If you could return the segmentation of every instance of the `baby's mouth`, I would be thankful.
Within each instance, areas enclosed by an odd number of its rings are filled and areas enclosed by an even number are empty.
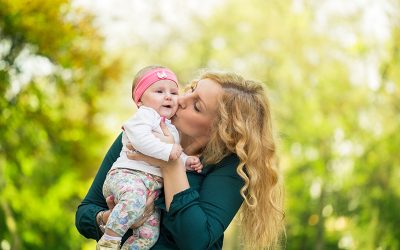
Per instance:
[[[163,105],[163,107],[167,108],[171,108],[173,106],[169,105]]]

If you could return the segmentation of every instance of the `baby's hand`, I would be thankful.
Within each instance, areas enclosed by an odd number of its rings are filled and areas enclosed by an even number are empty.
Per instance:
[[[201,163],[199,158],[195,156],[188,156],[188,157],[185,164],[186,169],[189,170],[195,171],[199,173],[202,171],[203,165]]]
[[[180,156],[182,152],[182,147],[178,144],[173,144],[173,145],[169,158],[169,160],[177,160]]]

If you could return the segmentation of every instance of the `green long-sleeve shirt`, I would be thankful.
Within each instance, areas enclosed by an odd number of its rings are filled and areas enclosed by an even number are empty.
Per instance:
[[[221,249],[223,242],[223,233],[237,212],[243,200],[240,194],[240,188],[245,184],[235,170],[240,161],[235,154],[231,154],[217,164],[204,166],[202,173],[191,172],[187,172],[190,188],[174,195],[169,211],[165,211],[165,202],[162,193],[156,202],[156,206],[161,208],[161,215],[160,236],[157,242],[151,249]],[[76,215],[76,226],[80,233],[87,238],[99,240],[101,233],[98,227],[95,219],[96,215],[99,211],[107,209],[106,201],[102,193],[102,187],[107,173],[119,155],[122,148],[121,135],[119,135],[107,153],[93,182],[86,196],[78,207]],[[132,234],[131,230],[123,237],[123,241]]]

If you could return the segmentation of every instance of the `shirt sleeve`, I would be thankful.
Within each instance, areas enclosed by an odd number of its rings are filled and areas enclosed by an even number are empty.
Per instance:
[[[153,130],[155,126],[159,126],[160,120],[159,115],[155,111],[148,108],[139,108],[133,117],[124,124],[124,130],[129,140],[135,148],[135,149],[144,154],[161,160],[168,161],[173,145],[163,142],[153,134]]]
[[[109,150],[106,155],[100,167],[86,196],[78,207],[75,218],[75,224],[77,229],[84,237],[99,240],[102,234],[96,222],[96,214],[100,211],[108,209],[105,199],[102,193],[102,189],[105,178],[112,165],[117,159],[119,155],[122,148],[121,133],[114,142]]]
[[[180,159],[183,163],[186,168],[186,162],[189,156],[184,153],[185,152],[182,152],[179,158],[180,158]]]
[[[236,172],[236,167],[239,162],[239,158],[230,156],[223,160],[210,172],[206,175],[198,191],[192,188],[187,189],[175,195],[170,206],[170,210],[166,213],[165,226],[171,233],[179,249],[208,249],[221,237],[228,226],[239,209],[243,201],[240,192],[244,182]]]

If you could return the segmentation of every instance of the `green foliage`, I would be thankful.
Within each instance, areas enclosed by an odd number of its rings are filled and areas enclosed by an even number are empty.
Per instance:
[[[9,242],[13,249],[78,249],[84,241],[74,228],[74,213],[88,185],[85,177],[93,175],[93,170],[98,164],[105,149],[101,146],[106,136],[95,116],[97,112],[97,100],[102,97],[107,89],[106,83],[115,80],[119,73],[119,66],[107,62],[102,47],[102,39],[91,24],[92,18],[78,9],[73,9],[68,1],[14,1],[0,0],[0,7],[0,131],[1,140],[0,149],[0,241]]]
[[[165,64],[174,69],[183,83],[193,78],[193,72],[204,67],[232,70],[266,83],[271,98],[275,122],[279,131],[281,163],[285,178],[287,196],[286,201],[287,229],[286,249],[396,249],[400,248],[399,211],[400,189],[396,182],[400,177],[400,160],[398,153],[400,146],[400,47],[399,8],[392,8],[390,38],[384,43],[377,43],[373,38],[362,33],[359,23],[363,8],[346,16],[335,16],[327,21],[324,31],[316,29],[318,10],[325,1],[228,1],[214,8],[210,16],[193,18],[191,32],[170,31],[163,40],[153,44],[134,36],[135,46],[121,49],[126,65],[113,59],[102,50],[103,40],[92,25],[93,18],[65,1],[0,1],[0,241],[6,240],[15,249],[83,249],[87,243],[74,227],[74,213],[90,182],[109,143],[108,136],[115,136],[119,127],[106,132],[101,113],[113,113],[124,105],[129,84],[116,85],[123,66],[128,83],[133,76],[132,70],[150,64]],[[231,249],[241,249],[236,236],[240,228],[233,225],[227,232],[225,247]],[[342,43],[335,31],[338,27],[355,36],[352,44]],[[163,23],[162,15],[155,15],[153,22]],[[298,2],[304,3],[301,8],[293,6]],[[376,77],[371,80],[368,76],[375,73]],[[373,67],[366,67],[373,60]],[[126,107],[118,112],[125,113]]]

